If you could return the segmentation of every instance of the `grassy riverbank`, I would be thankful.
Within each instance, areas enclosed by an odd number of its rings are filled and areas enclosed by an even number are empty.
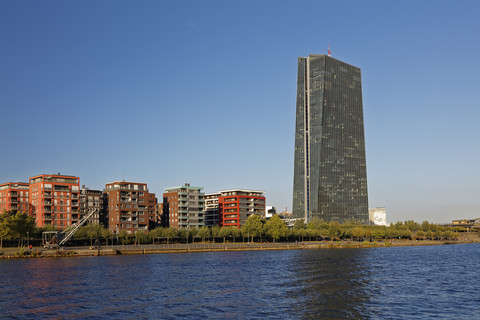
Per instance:
[[[454,241],[422,240],[407,240],[363,242],[351,241],[323,241],[280,243],[207,243],[143,245],[105,246],[101,248],[79,247],[69,247],[56,250],[39,248],[10,248],[0,249],[0,259],[25,258],[62,257],[94,256],[117,255],[148,254],[183,253],[206,252],[233,251],[239,251],[288,250],[317,249],[340,249],[363,248],[414,246],[439,245],[451,244],[480,243],[480,238],[477,234],[466,236]]]

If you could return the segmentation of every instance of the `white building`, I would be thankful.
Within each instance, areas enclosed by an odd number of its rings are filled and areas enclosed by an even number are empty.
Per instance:
[[[386,217],[386,208],[382,207],[379,207],[375,208],[370,208],[369,211],[369,220],[371,225],[380,225],[387,226]]]

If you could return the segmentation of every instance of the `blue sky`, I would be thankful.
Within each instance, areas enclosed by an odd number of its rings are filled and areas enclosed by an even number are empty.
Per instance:
[[[105,183],[121,180],[144,182],[159,196],[167,188],[188,182],[209,192],[234,188],[266,190],[267,202],[280,210],[291,209],[297,57],[325,53],[329,42],[333,57],[362,68],[369,202],[369,207],[386,206],[389,222],[406,220],[448,222],[454,219],[480,217],[479,130],[480,44],[478,40],[480,3],[472,1],[122,1],[0,1],[0,127],[3,133],[0,163],[0,182],[23,181],[36,174],[60,172],[81,177],[81,184],[102,190]]]

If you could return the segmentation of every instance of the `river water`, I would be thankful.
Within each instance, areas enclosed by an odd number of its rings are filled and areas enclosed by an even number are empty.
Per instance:
[[[225,252],[123,256],[30,259],[18,260],[0,260],[0,318],[107,319],[328,319],[480,319],[480,244],[352,249]]]

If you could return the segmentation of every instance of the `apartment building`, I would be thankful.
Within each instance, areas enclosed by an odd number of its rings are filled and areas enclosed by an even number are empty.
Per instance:
[[[216,192],[218,193],[211,193],[205,194],[205,205],[204,209],[205,221],[205,226],[210,227],[217,225],[219,225],[219,216],[218,203],[218,199],[221,194],[222,193]]]
[[[106,203],[108,222],[108,226],[111,231],[115,233],[125,230],[132,235],[137,231],[146,231],[156,227],[156,212],[157,200],[154,193],[149,193],[146,183],[124,182],[113,182],[106,185],[104,192],[106,195]]]
[[[9,182],[0,185],[0,213],[3,213],[5,211],[10,211],[15,213],[20,212],[26,213],[30,213],[29,196],[29,184],[24,182]]]
[[[245,224],[248,217],[253,214],[264,216],[265,214],[265,199],[264,192],[260,191],[243,189],[234,189],[230,190],[220,191],[220,195],[218,198],[219,222],[220,226],[234,226],[238,228]]]
[[[78,220],[79,212],[79,178],[74,176],[63,175],[59,174],[42,174],[29,178],[29,188],[31,211],[35,217],[37,226],[42,227],[49,225],[53,225],[61,229],[66,227]]]
[[[200,191],[204,188],[191,186],[188,182],[183,186],[164,189],[166,191],[163,195],[163,214],[162,214],[164,221],[168,221],[168,226],[173,227],[177,229],[182,228],[200,227],[205,226],[204,213],[204,198],[205,194]]]
[[[93,215],[88,219],[88,223],[96,224],[100,224],[107,227],[107,222],[105,218],[104,202],[103,191],[86,188],[84,185],[80,189],[80,211],[79,215],[76,219],[82,218],[86,215],[92,211],[94,211]]]

